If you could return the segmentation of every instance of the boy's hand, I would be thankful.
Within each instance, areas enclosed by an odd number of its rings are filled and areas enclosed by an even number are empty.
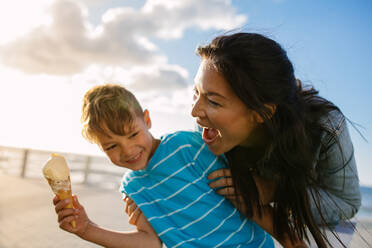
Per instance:
[[[126,197],[123,199],[126,204],[125,209],[125,211],[129,217],[129,223],[133,225],[137,225],[137,223],[142,214],[143,218],[144,217],[141,210],[137,207],[136,203],[130,198],[128,197]]]
[[[69,199],[63,200],[61,201],[56,195],[52,201],[55,206],[55,210],[58,216],[59,227],[64,230],[68,232],[73,233],[83,238],[86,231],[90,222],[90,221],[85,211],[83,206],[79,203],[76,195],[73,195],[73,203],[74,207],[73,209],[69,208],[63,208],[69,204]],[[74,219],[76,223],[76,228],[72,227],[71,223]]]

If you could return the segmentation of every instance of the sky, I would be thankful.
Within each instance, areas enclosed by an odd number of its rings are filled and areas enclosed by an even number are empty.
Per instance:
[[[370,15],[372,8],[372,1],[366,0],[355,1],[253,0],[89,0],[14,0],[0,2],[0,145],[39,149],[54,151],[102,155],[99,149],[82,138],[80,119],[81,101],[85,92],[94,85],[109,82],[122,84],[135,93],[144,108],[149,109],[153,124],[152,131],[155,136],[181,129],[193,129],[195,125],[190,113],[192,101],[192,85],[200,60],[195,54],[195,49],[198,45],[208,43],[213,37],[228,31],[258,32],[276,40],[287,50],[289,58],[294,64],[296,76],[304,82],[314,85],[321,95],[335,103],[350,120],[354,122],[365,139],[349,124],[355,151],[361,185],[372,185],[372,103],[372,72],[371,68],[372,48],[372,19]]]

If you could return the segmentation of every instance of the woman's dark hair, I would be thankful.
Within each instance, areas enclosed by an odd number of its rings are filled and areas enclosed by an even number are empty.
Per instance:
[[[251,172],[256,170],[259,175],[265,177],[265,169],[272,172],[269,180],[274,180],[276,187],[273,206],[274,212],[274,232],[280,240],[287,233],[292,241],[298,238],[309,240],[306,230],[306,226],[316,241],[318,247],[326,247],[330,244],[315,222],[310,209],[310,196],[317,200],[316,189],[325,186],[314,180],[313,171],[316,148],[320,142],[321,132],[325,130],[320,121],[321,117],[334,110],[340,111],[335,105],[318,95],[318,91],[311,87],[303,87],[300,81],[295,78],[293,67],[284,49],[276,42],[262,35],[253,33],[235,33],[235,34],[215,37],[209,45],[197,47],[197,54],[211,62],[215,70],[223,75],[235,93],[246,106],[260,115],[264,121],[262,127],[268,137],[268,141],[260,159],[250,164],[244,161],[250,161],[245,155],[244,148],[239,146],[226,153],[235,187],[242,197],[245,208],[245,214],[248,218],[253,216],[252,206],[260,206],[257,188]],[[309,187],[314,188],[311,195],[308,191]],[[275,106],[275,113],[270,106]]]

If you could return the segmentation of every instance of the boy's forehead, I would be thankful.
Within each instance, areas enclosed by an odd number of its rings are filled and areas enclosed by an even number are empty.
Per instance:
[[[115,126],[117,127],[118,126],[120,127],[121,135],[126,135],[134,130],[136,126],[136,119],[135,117],[132,121],[128,121],[122,122]],[[108,124],[104,122],[103,121],[100,125],[100,128],[101,132],[99,132],[99,133],[107,138],[111,138],[116,135],[118,135],[110,129]],[[112,127],[115,127],[114,125],[109,125]],[[114,129],[116,128],[112,128]]]

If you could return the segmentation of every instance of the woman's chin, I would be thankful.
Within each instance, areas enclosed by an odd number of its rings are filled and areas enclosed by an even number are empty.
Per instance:
[[[210,144],[207,144],[208,148],[213,154],[218,156],[224,154],[222,153],[226,153],[225,152],[221,143],[217,141],[218,142],[214,142]]]

